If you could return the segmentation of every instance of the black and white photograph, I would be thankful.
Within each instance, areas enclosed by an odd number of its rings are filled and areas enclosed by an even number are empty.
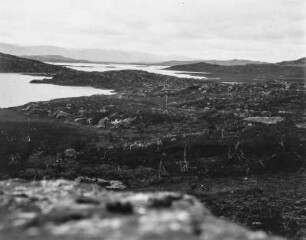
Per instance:
[[[0,240],[306,240],[306,0],[0,0]]]

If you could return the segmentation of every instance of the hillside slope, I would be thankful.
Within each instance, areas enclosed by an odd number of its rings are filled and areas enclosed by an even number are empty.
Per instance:
[[[278,62],[277,64],[281,65],[292,66],[306,66],[306,57],[302,57],[304,58],[296,59],[298,60],[286,61]]]
[[[1,53],[0,54],[0,72],[5,73],[50,73],[54,74],[56,73],[65,71],[73,71],[64,67],[47,64],[39,61],[27,59],[7,54]]]
[[[209,77],[219,78],[223,80],[230,81],[249,81],[253,80],[260,81],[279,80],[283,80],[298,81],[298,82],[305,81],[305,68],[298,66],[291,66],[275,64],[252,64],[229,66],[223,66],[214,64],[210,64],[205,62],[200,62],[198,63],[182,65],[178,65],[167,68],[169,70],[181,71],[190,72],[194,72],[194,75],[201,75],[205,76],[209,73]]]
[[[194,83],[195,84],[200,83],[200,81],[195,79],[190,79],[189,78],[187,82],[186,79],[152,73],[144,71],[136,70],[123,70],[119,71],[95,72],[69,72],[71,73],[64,72],[56,74],[52,79],[37,80],[33,80],[32,83],[47,83],[60,85],[73,86],[91,86],[96,88],[107,89],[113,89],[117,91],[122,91],[126,92],[128,91],[133,92],[134,95],[147,92],[153,93],[163,91],[163,89],[169,88],[173,91],[177,91]]]

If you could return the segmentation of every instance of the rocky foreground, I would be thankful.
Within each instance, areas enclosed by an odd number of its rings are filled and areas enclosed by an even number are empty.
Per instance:
[[[163,192],[140,193],[126,192],[111,192],[102,187],[95,184],[87,184],[74,181],[61,180],[30,182],[19,180],[0,181],[0,211],[1,215],[0,226],[0,238],[9,240],[14,239],[130,239],[200,239],[219,240],[223,239],[248,240],[280,239],[279,238],[269,237],[262,231],[252,232],[232,223],[216,218],[198,201],[193,197],[179,193]]]

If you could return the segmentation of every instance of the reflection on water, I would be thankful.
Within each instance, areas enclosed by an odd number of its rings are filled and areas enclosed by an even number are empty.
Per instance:
[[[61,86],[49,84],[29,84],[32,79],[40,80],[47,77],[37,76],[32,76],[13,73],[0,73],[0,108],[17,106],[25,104],[29,102],[42,101],[47,101],[53,99],[60,98],[75,97],[84,96],[88,96],[96,94],[100,94],[107,95],[112,94],[112,90],[105,90],[88,87]]]
[[[30,84],[29,82],[34,79],[36,80],[40,80],[47,77],[25,75],[14,73],[0,73],[0,108],[17,106],[25,104],[29,102],[42,101],[47,101],[52,99],[84,96],[88,96],[96,94],[102,94],[107,95],[112,94],[112,90],[103,90],[90,87],[60,86],[49,84]],[[77,70],[90,72],[92,71],[105,72],[103,71],[126,70],[128,69],[133,70],[142,70],[154,73],[173,76],[183,78],[189,78],[206,79],[206,77],[200,76],[193,76],[188,73],[190,72],[184,72],[165,70],[168,66],[146,65],[122,64],[109,64],[87,63],[52,63],[50,64],[61,65]]]
[[[192,72],[173,71],[171,70],[166,70],[164,69],[170,66],[147,65],[122,64],[118,64],[88,63],[50,63],[48,64],[62,65],[72,69],[83,71],[89,71],[87,72],[95,71],[102,72],[106,71],[123,70],[142,70],[154,73],[173,76],[181,78],[189,78],[202,79],[206,79],[206,77],[202,76],[193,76],[188,74]],[[199,74],[199,72],[196,73]]]

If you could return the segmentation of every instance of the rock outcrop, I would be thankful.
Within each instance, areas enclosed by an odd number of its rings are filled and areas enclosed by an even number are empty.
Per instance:
[[[27,182],[20,180],[7,180],[0,182],[0,211],[1,215],[0,224],[0,239],[94,239],[135,239],[199,239],[220,240],[224,239],[231,240],[259,240],[278,239],[280,238],[269,237],[263,232],[252,232],[232,223],[216,218],[193,197],[177,193],[165,192],[144,193],[122,192],[114,192],[108,191],[97,185],[81,183],[77,181],[55,180],[51,181]]]

